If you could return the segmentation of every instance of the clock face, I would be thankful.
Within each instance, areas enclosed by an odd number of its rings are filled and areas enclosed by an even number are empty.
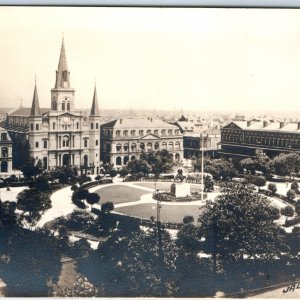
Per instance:
[[[64,116],[62,120],[64,123],[68,123],[69,122],[69,118],[66,116],[65,117]]]

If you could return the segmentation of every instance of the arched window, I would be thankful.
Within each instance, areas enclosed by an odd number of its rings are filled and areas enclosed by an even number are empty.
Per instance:
[[[180,155],[181,154],[177,153],[175,155],[175,160],[178,161],[180,160]]]
[[[30,124],[30,128],[32,132],[34,129],[34,125],[32,124]]]
[[[65,110],[65,102],[63,100],[62,105],[62,110]]]
[[[118,156],[116,159],[116,165],[121,165],[122,163],[122,158]]]
[[[162,144],[162,149],[167,149],[167,144],[168,143],[164,142]]]
[[[121,152],[122,150],[122,145],[121,144],[117,144],[116,146],[116,150],[117,152]]]
[[[67,102],[67,110],[70,111],[70,102]]]
[[[152,149],[152,143],[148,142],[147,145],[147,151],[151,151]]]
[[[155,151],[156,150],[159,150],[159,143],[157,141],[154,146]]]
[[[137,144],[133,143],[131,145],[131,151],[136,151],[137,146],[135,145]]]
[[[128,144],[127,143],[123,145],[123,148],[126,153],[128,150]]]
[[[3,158],[8,157],[8,148],[6,147],[2,147],[1,150],[1,157]]]
[[[70,143],[69,145],[69,137],[68,136],[64,136],[62,142],[63,147],[69,147]]]
[[[123,160],[124,164],[125,166],[129,160],[129,157],[127,156],[125,156]]]
[[[46,150],[47,148],[47,140],[44,140],[43,142],[43,146]]]
[[[84,147],[85,147],[89,146],[87,144],[87,139],[85,139],[84,142]]]
[[[178,140],[175,144],[175,149],[179,150],[180,148],[180,143]]]
[[[143,152],[145,149],[145,144],[144,143],[140,143],[140,148]]]
[[[53,110],[57,110],[57,103],[58,102],[54,101],[52,103],[52,108]]]
[[[98,140],[95,140],[95,145],[98,146]]]
[[[174,145],[173,142],[169,142],[169,148],[168,146],[169,150],[173,150],[174,149]]]

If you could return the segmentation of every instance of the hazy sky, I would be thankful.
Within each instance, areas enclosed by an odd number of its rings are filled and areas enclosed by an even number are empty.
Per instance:
[[[300,110],[300,9],[222,9],[190,8],[94,8],[0,7],[0,107],[18,107],[22,97],[24,106],[31,106],[34,84],[34,77],[36,72],[40,107],[50,107],[50,89],[54,87],[55,79],[63,31],[72,87],[76,89],[75,104],[77,108],[90,107],[96,78],[100,108],[112,109],[117,108],[160,109],[231,110]]]

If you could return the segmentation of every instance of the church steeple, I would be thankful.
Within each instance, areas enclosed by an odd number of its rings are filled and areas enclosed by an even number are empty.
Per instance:
[[[68,70],[66,55],[64,43],[64,39],[63,37],[61,48],[60,57],[59,59],[58,68],[56,72],[56,79],[55,88],[70,88],[70,73]]]
[[[95,84],[93,99],[91,110],[90,116],[91,115],[92,116],[98,116],[100,115],[99,112],[98,102],[97,95],[96,85]]]
[[[31,111],[30,117],[31,116],[41,116],[39,104],[38,94],[37,91],[36,80],[35,82],[34,93],[32,102]]]

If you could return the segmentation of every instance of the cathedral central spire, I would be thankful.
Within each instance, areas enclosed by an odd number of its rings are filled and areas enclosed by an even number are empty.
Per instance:
[[[96,85],[95,84],[93,99],[91,111],[90,115],[93,116],[99,116],[99,109],[97,95]]]
[[[64,42],[64,38],[63,37],[62,42],[60,56],[58,66],[58,68],[56,72],[56,79],[55,88],[70,88],[70,73],[68,70],[66,55]]]

